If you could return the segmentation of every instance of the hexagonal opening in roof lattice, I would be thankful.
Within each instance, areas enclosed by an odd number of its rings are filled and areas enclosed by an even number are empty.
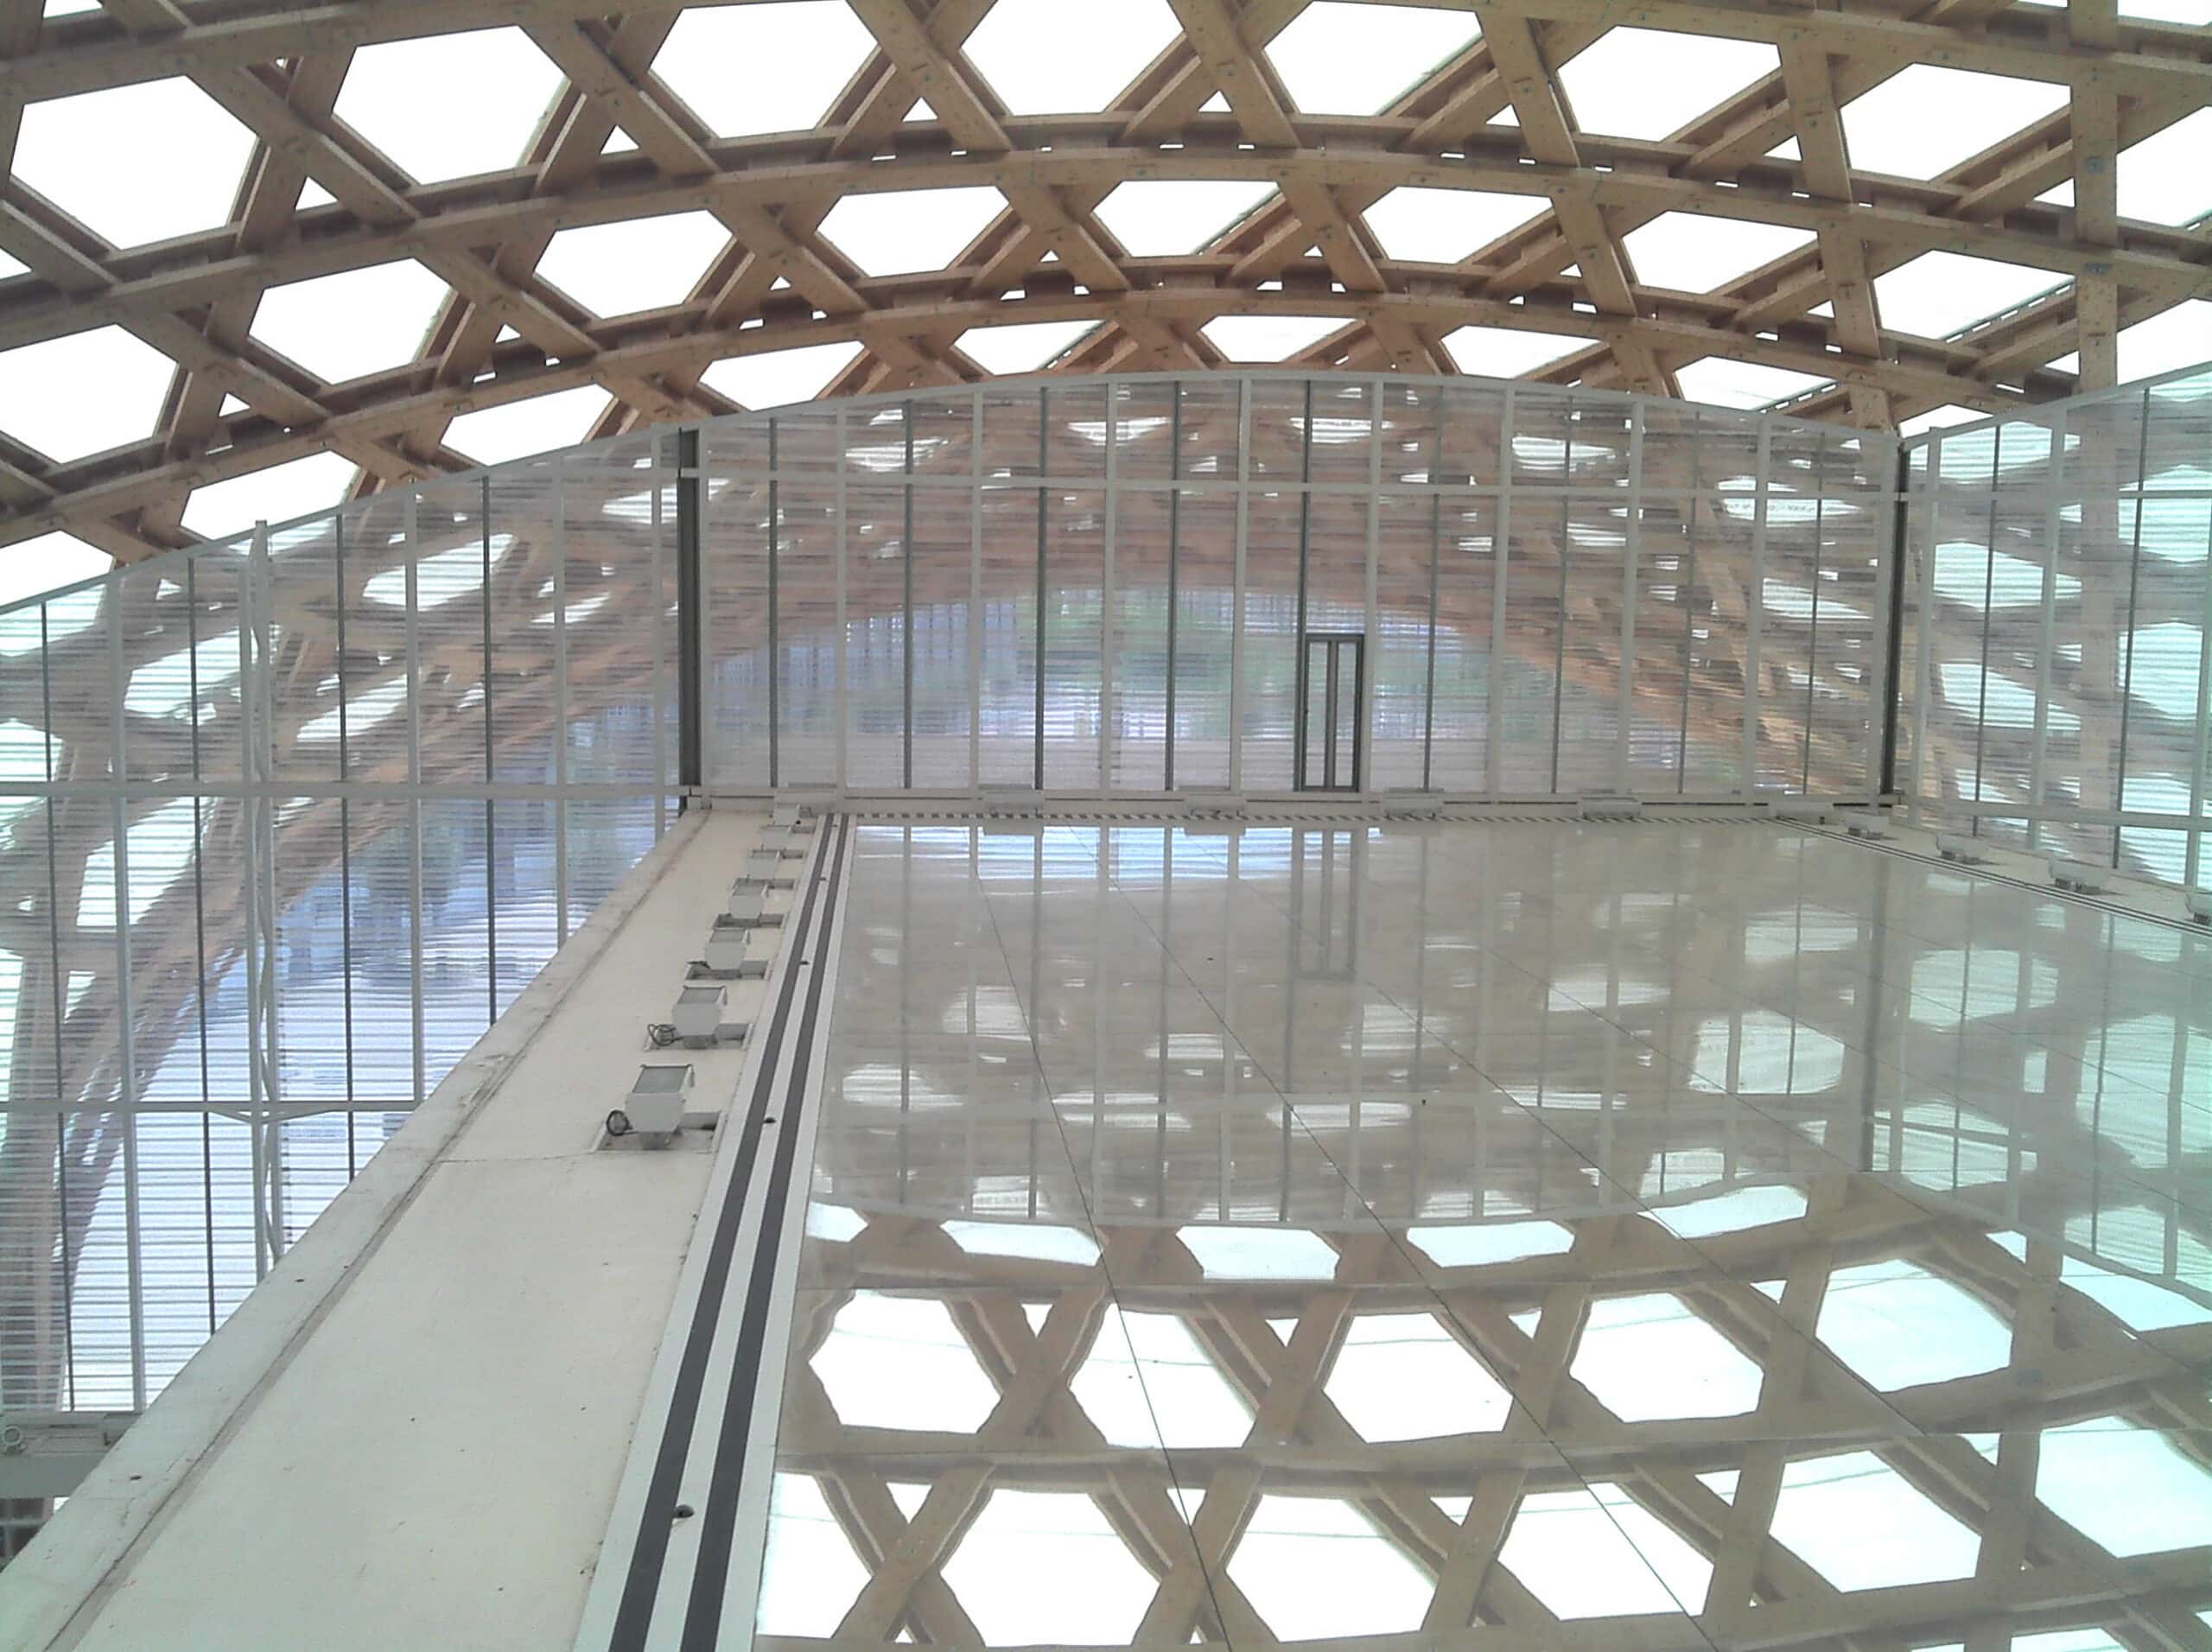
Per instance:
[[[2206,74],[2171,30],[2207,22],[2202,0],[2142,0],[2102,39],[2061,9],[2021,3],[1971,15],[1815,13],[1798,51],[1751,15],[1712,14],[1694,34],[1643,25],[1595,29],[1539,10],[1330,0],[1252,16],[1220,0],[1146,0],[1103,35],[1071,32],[1046,0],[911,12],[894,0],[775,0],[627,20],[518,23],[484,0],[455,0],[429,35],[378,39],[340,54],[288,50],[273,24],[259,61],[207,35],[136,46],[105,13],[56,11],[8,71],[26,97],[9,166],[22,207],[0,240],[0,352],[50,348],[106,326],[181,367],[140,425],[155,367],[93,380],[117,410],[65,407],[86,382],[57,373],[6,387],[0,432],[42,502],[0,515],[0,540],[30,543],[57,522],[132,556],[185,542],[245,478],[201,482],[209,451],[232,473],[295,464],[304,429],[357,488],[635,423],[815,395],[832,383],[878,390],[1052,366],[1072,342],[1085,369],[1192,368],[1281,359],[1362,370],[1471,371],[1643,391],[1865,423],[1918,424],[2071,391],[2085,315],[2115,335],[2091,370],[2143,375],[2212,355],[2202,288]],[[111,505],[115,465],[143,475],[156,507]],[[573,364],[620,346],[621,365],[582,392]],[[2087,246],[2101,302],[2073,302]]]

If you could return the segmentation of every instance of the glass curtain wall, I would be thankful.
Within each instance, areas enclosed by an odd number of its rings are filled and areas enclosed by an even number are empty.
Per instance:
[[[1007,787],[1127,795],[1221,789],[1272,794],[1331,773],[1343,790],[1424,789],[1480,798],[1566,797],[1599,791],[1712,800],[1785,792],[1866,797],[1880,780],[1896,442],[1868,433],[1611,393],[1489,382],[1268,373],[1009,383],[801,408],[704,427],[708,785],[737,794],[807,786],[958,791]],[[1330,765],[1317,670],[1338,663],[1338,762]],[[1355,639],[1338,651],[1301,646],[1313,637]]]
[[[669,818],[674,712],[672,480],[645,437],[391,492],[268,536],[175,553],[0,613],[0,874],[8,899],[0,949],[0,1408],[130,1408],[146,1404],[650,847]]]
[[[2168,882],[2202,882],[2203,831],[2212,815],[2204,759],[2212,664],[2212,365],[1996,420],[1939,431],[1908,445],[1906,556],[1898,777],[1919,812],[2018,850],[2062,855]]]

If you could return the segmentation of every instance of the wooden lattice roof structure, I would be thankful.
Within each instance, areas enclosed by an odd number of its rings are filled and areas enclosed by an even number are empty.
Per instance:
[[[1497,371],[1450,342],[1464,327],[1573,340],[1526,371],[1544,380],[1695,395],[1681,374],[1703,362],[1746,363],[1801,388],[1793,411],[1882,428],[1939,406],[1991,411],[2113,382],[2121,330],[2212,294],[2212,239],[2202,221],[2121,218],[2121,156],[2212,104],[2212,16],[2177,22],[2120,16],[2113,0],[1860,0],[1813,5],[1495,0],[1164,0],[1115,7],[982,0],[755,0],[609,12],[569,1],[122,0],[47,19],[41,0],[0,0],[0,352],[41,348],[117,328],[156,372],[146,429],[60,455],[0,413],[0,544],[61,531],[126,561],[194,540],[193,491],[326,454],[365,492],[506,455],[456,444],[454,419],[576,391],[585,427],[538,446],[733,409],[715,366],[811,344],[842,346],[824,394],[975,380],[993,369],[974,329],[1043,322],[1044,365],[1076,372],[1226,365],[1224,317],[1303,323],[1293,362],[1377,371]],[[99,205],[37,187],[28,130],[74,98],[93,116],[117,91],[161,86],[220,124],[245,160],[224,221],[143,244],[118,244],[85,220]],[[424,271],[435,302],[408,359],[334,381],[256,332],[269,290],[406,261]],[[1853,165],[1848,105],[1909,72],[1932,69],[2038,89],[2041,113],[1928,178]],[[1576,105],[1575,63],[1627,27],[1771,63],[1668,132],[1622,138],[1615,110]],[[683,215],[712,238],[686,289],[644,308],[603,315],[551,279],[546,256],[561,236]],[[2048,288],[1946,337],[1916,335],[1882,315],[1881,278],[1934,254],[2049,276]],[[370,54],[494,38],[523,55],[458,98],[429,86],[388,124],[344,119],[347,81]],[[1667,213],[1787,231],[1782,251],[1705,291],[1658,284],[1630,238]],[[1405,188],[1522,198],[1530,215],[1446,262],[1395,255],[1370,209]],[[916,193],[941,235],[978,200],[996,200],[943,261],[890,274],[823,229],[840,206]],[[1308,113],[1276,48],[1312,13],[1338,15],[1391,92],[1378,108]],[[454,104],[491,105],[546,84],[512,165],[425,182],[389,152],[430,143]],[[1103,206],[1118,189],[1194,182],[1243,184],[1257,201],[1192,246],[1137,251]],[[715,76],[738,96],[826,65],[845,78],[811,128],[731,137],[670,84]],[[977,59],[1047,70],[1065,68],[1149,50],[1125,87],[1076,112],[1019,113]],[[101,371],[65,354],[0,355],[12,407],[107,392]],[[702,51],[676,32],[706,13],[725,28],[837,25],[816,52]],[[126,168],[190,147],[188,136],[155,126],[123,132]],[[1404,47],[1394,25],[1415,10],[1448,51]],[[1932,134],[1968,118],[1936,98],[1923,100]],[[337,305],[320,329],[343,333],[359,318]]]

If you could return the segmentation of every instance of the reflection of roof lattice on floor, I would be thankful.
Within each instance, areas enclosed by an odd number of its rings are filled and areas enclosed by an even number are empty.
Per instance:
[[[792,1601],[798,1575],[830,1577],[807,1621],[781,1604],[760,1619],[771,1643],[1052,1639],[1072,1591],[1115,1644],[1283,1643],[1645,1647],[1994,1643],[2189,1643],[2212,1601],[2212,1294],[2202,1208],[2162,1198],[2160,1149],[2142,1134],[2181,1102],[2110,1085],[2111,1118],[2038,1118],[2011,1177],[1964,1155],[2005,1128],[1995,1098],[1930,1105],[1947,1054],[2039,1006],[2029,1039],[2055,1059],[2069,969],[2116,969],[2149,1006],[2175,1001],[2145,945],[2087,956],[2038,937],[2039,897],[1982,895],[1977,946],[1960,944],[1965,897],[1929,873],[1911,916],[1878,924],[1860,900],[1869,867],[1708,829],[1629,856],[1541,828],[1247,828],[1224,844],[1163,828],[1052,827],[1051,899],[1023,880],[1036,840],[941,824],[864,832],[854,895],[873,932],[844,956],[779,1442],[779,1496],[809,1513],[770,1527],[768,1595]],[[1289,873],[1324,839],[1358,962],[1341,978],[1281,973],[1316,908],[1287,895]],[[1863,1019],[1871,957],[1899,994],[1881,1069],[1855,1043],[1815,1044],[1831,994]],[[908,1348],[874,1342],[887,1304],[925,1327]],[[1684,899],[1696,910],[1682,946],[1653,947]],[[1065,1567],[1041,1590],[1022,1564],[1033,1551]],[[1342,1090],[1297,1078],[1348,1058]]]

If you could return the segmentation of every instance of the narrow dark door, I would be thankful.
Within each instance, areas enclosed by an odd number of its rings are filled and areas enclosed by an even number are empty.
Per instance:
[[[1300,654],[1294,785],[1300,791],[1357,791],[1360,785],[1363,740],[1364,639],[1358,634],[1311,632],[1305,637]]]

